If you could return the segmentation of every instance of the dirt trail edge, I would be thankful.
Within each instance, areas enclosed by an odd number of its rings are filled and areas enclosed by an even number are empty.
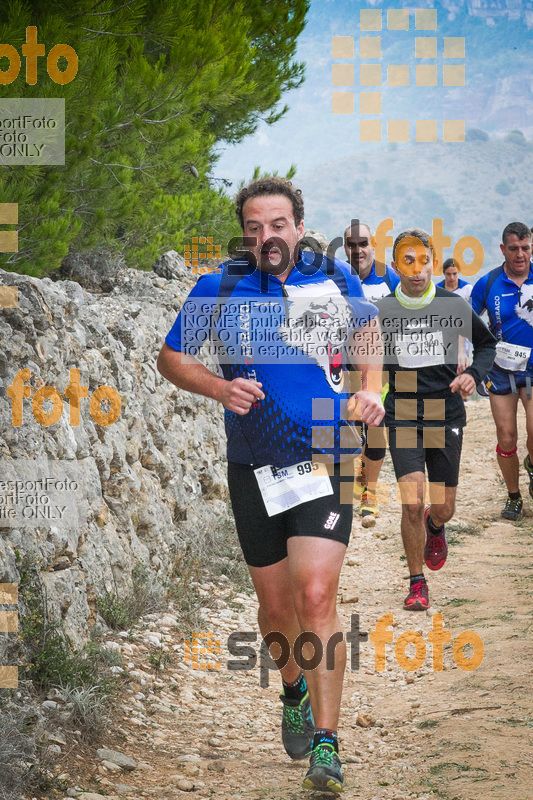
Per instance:
[[[533,504],[522,468],[521,486],[526,514],[517,525],[500,519],[505,492],[496,466],[494,428],[487,399],[469,403],[456,515],[448,526],[450,553],[446,566],[438,573],[427,573],[433,610],[443,614],[444,628],[451,632],[451,642],[443,646],[443,671],[432,670],[432,646],[427,639],[435,618],[429,613],[403,611],[402,602],[409,588],[399,531],[400,506],[393,502],[382,506],[376,528],[364,530],[357,519],[341,576],[339,609],[344,632],[350,631],[351,616],[358,613],[361,632],[372,631],[383,614],[393,614],[394,642],[386,644],[386,669],[376,672],[374,643],[360,636],[360,669],[351,672],[349,648],[340,726],[340,744],[346,779],[345,798],[400,800],[443,798],[450,800],[526,800],[532,796],[533,748],[532,646],[533,606],[532,558]],[[145,629],[106,638],[120,645],[130,680],[115,710],[116,727],[99,746],[118,750],[134,759],[138,766],[127,773],[96,754],[96,747],[69,746],[58,760],[58,770],[69,776],[70,796],[87,792],[132,800],[141,797],[235,800],[290,800],[307,796],[319,800],[332,795],[305,792],[300,786],[307,762],[289,762],[280,743],[279,677],[271,672],[269,688],[260,688],[259,662],[252,670],[228,671],[227,637],[233,631],[257,631],[255,597],[234,589],[223,579],[200,587],[211,606],[204,609],[205,629],[220,641],[220,654],[199,654],[200,661],[219,660],[220,669],[193,669],[185,659],[184,642],[177,635],[172,613],[146,617]],[[407,671],[397,662],[395,642],[406,631],[419,632],[426,645],[426,660],[417,671]],[[473,631],[483,641],[483,662],[473,672],[460,669],[454,661],[453,642],[464,631]],[[173,661],[157,671],[149,654],[165,653]],[[393,482],[392,467],[388,456],[381,480]],[[518,454],[523,461],[525,434],[521,427]],[[467,644],[463,656],[470,658],[480,651]],[[407,645],[406,657],[414,657],[415,644]],[[259,653],[259,638],[250,645]]]

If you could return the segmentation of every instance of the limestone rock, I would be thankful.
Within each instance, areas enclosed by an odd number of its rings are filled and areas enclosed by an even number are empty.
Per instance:
[[[374,726],[375,720],[370,714],[364,713],[358,713],[356,720],[356,724],[361,727],[366,728]]]
[[[62,621],[64,631],[76,649],[87,643],[91,627],[100,622],[95,599],[107,591],[121,596],[131,588],[133,567],[143,563],[153,581],[169,577],[176,554],[186,549],[188,541],[219,527],[221,518],[226,517],[225,439],[222,410],[214,401],[177,390],[155,370],[158,351],[195,279],[176,252],[165,254],[154,268],[157,274],[130,269],[100,253],[65,260],[62,273],[43,280],[0,270],[0,285],[18,287],[18,308],[2,309],[0,316],[0,396],[6,397],[6,389],[20,370],[29,368],[32,395],[41,385],[56,387],[62,402],[62,413],[56,424],[46,427],[33,416],[31,398],[23,398],[23,423],[15,428],[11,423],[11,402],[0,403],[0,471],[3,480],[14,478],[32,482],[45,478],[73,481],[76,488],[38,493],[42,499],[48,494],[50,506],[65,509],[59,517],[0,519],[0,584],[17,584],[20,579],[14,553],[29,554],[41,565],[41,577],[51,617]],[[92,417],[90,400],[98,386],[109,386],[120,399],[120,415],[114,423],[103,427]],[[88,397],[81,397],[79,419],[72,419],[67,389],[71,369],[78,369],[80,384],[87,387]],[[175,621],[170,613],[162,624],[173,628]],[[104,399],[99,411],[109,410]],[[43,403],[43,414],[51,410]],[[81,284],[64,278],[75,277]]]
[[[185,267],[185,262],[183,257],[175,251],[171,250],[166,253],[156,260],[152,266],[152,270],[159,276],[168,280],[173,280],[187,277],[192,275],[190,268]]]
[[[96,756],[103,761],[109,761],[128,771],[134,770],[137,766],[137,762],[132,758],[120,752],[105,748],[101,748],[96,751]]]

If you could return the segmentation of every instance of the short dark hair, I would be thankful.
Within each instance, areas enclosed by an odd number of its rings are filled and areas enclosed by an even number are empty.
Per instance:
[[[457,265],[454,260],[453,258],[449,258],[444,261],[443,266],[443,273],[446,273],[447,269],[451,267],[456,267],[454,268],[458,269]]]
[[[295,188],[289,180],[274,176],[261,178],[253,181],[249,185],[242,188],[235,197],[236,208],[236,212],[241,228],[244,229],[244,221],[242,212],[244,203],[250,198],[268,195],[282,195],[288,198],[291,202],[293,210],[293,214],[296,226],[304,219],[304,205],[301,190]]]
[[[505,245],[509,236],[514,235],[520,240],[527,238],[531,240],[531,231],[528,225],[524,223],[518,222],[512,222],[507,225],[503,231],[502,236],[502,243]]]
[[[355,229],[359,231],[361,227],[366,227],[369,232],[371,238],[375,234],[370,225],[357,219],[351,221],[351,224],[345,229],[344,234],[344,243],[346,243],[347,236],[351,231]]]
[[[414,228],[405,230],[398,234],[394,242],[392,257],[395,262],[395,255],[398,244],[403,239],[408,237],[417,238],[421,242],[423,246],[429,249],[432,249],[432,244],[428,233],[422,229],[418,228]]]

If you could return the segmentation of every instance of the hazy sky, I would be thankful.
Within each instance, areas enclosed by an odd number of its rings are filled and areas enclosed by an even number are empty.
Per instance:
[[[473,17],[469,15],[466,2],[455,0],[456,12],[450,12],[442,2],[420,2],[419,6],[436,8],[437,14],[437,30],[415,30],[415,11],[417,4],[382,2],[362,3],[351,0],[312,0],[307,25],[298,42],[297,59],[306,63],[306,81],[301,88],[285,95],[282,102],[290,104],[290,110],[281,121],[272,126],[261,123],[256,134],[235,147],[227,147],[214,170],[214,176],[227,178],[233,182],[232,193],[240,180],[249,180],[255,166],[282,174],[294,163],[300,175],[321,164],[370,148],[386,147],[386,143],[369,145],[361,143],[359,135],[359,67],[361,63],[380,63],[359,60],[358,36],[381,37],[383,78],[381,119],[410,119],[413,139],[416,119],[465,119],[467,127],[480,127],[497,136],[517,126],[530,136],[533,131],[533,120],[522,106],[531,102],[532,81],[528,65],[531,57],[532,31],[528,29],[522,13],[518,20]],[[387,87],[386,76],[388,64],[409,64],[410,87]],[[352,64],[355,68],[355,86],[332,87],[332,63]],[[438,86],[429,88],[415,86],[415,64],[437,64]],[[353,36],[355,40],[354,59],[332,59],[332,36]],[[386,9],[410,8],[409,31],[388,31]],[[452,88],[443,86],[443,64],[465,65],[466,86]],[[354,91],[354,114],[332,114],[332,91]],[[360,32],[360,9],[383,8],[381,31]],[[443,59],[443,37],[465,37],[465,59]],[[437,38],[437,58],[421,60],[415,58],[415,37]],[[511,94],[521,96],[521,101],[506,114],[502,109]],[[376,115],[364,118],[379,119]],[[378,86],[369,91],[380,91]]]

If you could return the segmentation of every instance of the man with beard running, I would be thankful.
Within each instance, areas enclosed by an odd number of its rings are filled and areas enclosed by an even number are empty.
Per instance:
[[[202,276],[188,297],[158,357],[159,371],[177,387],[215,399],[224,406],[228,449],[228,483],[237,532],[259,601],[259,626],[264,640],[282,648],[276,659],[283,681],[282,739],[286,751],[293,760],[310,756],[310,764],[303,787],[341,792],[344,784],[337,735],[346,652],[336,608],[339,577],[352,525],[353,457],[360,452],[361,439],[350,419],[355,413],[369,426],[379,425],[384,415],[380,392],[382,360],[378,357],[370,370],[368,353],[382,353],[376,307],[364,300],[359,281],[344,263],[313,253],[300,253],[298,244],[304,233],[302,193],[281,178],[263,178],[240,190],[236,198],[237,214],[243,233],[244,257],[223,263],[221,273]],[[296,640],[303,631],[313,635],[325,654],[330,639],[337,642],[333,668],[323,660],[304,674]],[[196,359],[201,346],[208,338],[220,363],[220,375],[215,375]],[[360,374],[361,388],[354,395],[349,385],[348,360],[350,353]]]

